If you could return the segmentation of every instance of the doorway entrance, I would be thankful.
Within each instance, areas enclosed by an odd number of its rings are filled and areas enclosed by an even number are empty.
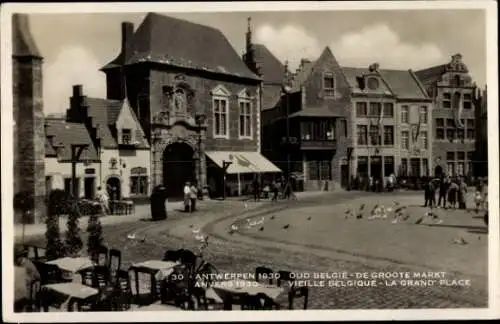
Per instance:
[[[110,200],[120,200],[121,196],[121,183],[119,178],[117,177],[109,177],[106,184],[107,186],[107,190]]]
[[[192,182],[196,179],[195,174],[195,162],[193,157],[194,151],[187,143],[174,143],[166,146],[163,156],[163,183],[166,187],[169,199],[183,199],[183,189],[186,182],[188,181]]]
[[[95,177],[86,177],[84,180],[84,194],[86,199],[93,199],[95,196]]]

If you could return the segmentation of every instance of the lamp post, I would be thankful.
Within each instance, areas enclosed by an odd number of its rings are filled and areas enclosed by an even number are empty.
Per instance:
[[[348,175],[348,179],[347,190],[350,191],[351,189],[351,158],[353,150],[353,147],[348,147],[347,150],[347,159]]]
[[[71,184],[72,194],[76,200],[78,197],[78,189],[76,181],[76,164],[82,161],[80,161],[80,157],[84,149],[88,147],[88,144],[71,144],[71,154],[72,176],[72,182]]]
[[[291,169],[290,146],[289,148],[290,140],[290,131],[289,108],[289,94],[291,90],[291,87],[287,84],[287,80],[286,79],[283,85],[282,90],[285,97],[285,112],[286,130],[285,128],[286,138],[285,143],[286,149],[286,153],[287,157],[286,160],[287,164],[286,171],[286,177],[288,185],[289,185]]]
[[[222,161],[223,167],[222,166],[223,172],[223,198],[225,201],[226,195],[226,178],[227,170],[232,163],[231,161],[226,161],[224,160]]]
[[[202,128],[204,124],[206,117],[207,116],[203,113],[197,113],[195,117],[196,123],[198,127],[198,199],[203,200],[202,176],[202,148],[201,150],[202,142]]]

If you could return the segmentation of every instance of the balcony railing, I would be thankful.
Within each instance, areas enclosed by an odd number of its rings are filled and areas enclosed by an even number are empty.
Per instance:
[[[337,145],[337,141],[335,140],[301,140],[300,143],[301,149],[336,149]]]

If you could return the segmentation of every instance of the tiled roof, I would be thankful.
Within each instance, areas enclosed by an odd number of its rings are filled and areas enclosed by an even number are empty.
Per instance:
[[[88,107],[88,113],[89,117],[92,117],[92,126],[97,128],[97,137],[101,139],[101,145],[106,148],[115,148],[119,146],[116,138],[115,125],[116,123],[125,101],[112,100],[108,99],[86,97],[85,100],[84,105]],[[137,148],[147,148],[149,145],[146,138],[139,138]],[[132,110],[131,114],[135,114]]]
[[[111,131],[110,126],[116,122],[121,106],[120,101],[97,98],[92,98],[86,97],[83,104],[88,108],[88,116],[92,118],[92,126],[97,128],[97,136],[101,141],[102,147],[111,148],[117,147],[117,143]]]
[[[151,62],[218,73],[259,80],[259,77],[250,71],[226,38],[218,29],[154,13],[148,13],[146,17],[133,36],[126,52],[131,53],[130,58],[126,58],[126,64],[132,64],[142,62]],[[118,57],[102,69],[109,68],[121,63]]]
[[[381,82],[379,89],[372,93],[385,94],[393,94],[399,98],[414,99],[428,99],[426,94],[420,86],[418,81],[413,73],[408,70],[402,70],[382,69],[378,71],[384,82]],[[342,67],[343,72],[354,92],[363,92],[359,87],[358,78],[370,72],[367,68],[346,67]]]
[[[80,157],[80,160],[98,160],[97,152],[93,144],[90,136],[84,124],[76,123],[69,123],[59,119],[47,119],[45,122],[46,142],[46,146],[52,147],[52,151],[56,150],[53,148],[59,147],[57,154],[59,161],[69,161],[71,158],[71,145],[78,144],[83,144],[88,145],[86,149],[84,149]],[[49,138],[52,137],[52,146],[50,143]]]
[[[447,64],[443,64],[435,66],[429,68],[417,71],[415,73],[421,82],[425,85],[429,85],[433,84],[438,81],[441,77],[441,76],[446,70]]]
[[[41,58],[41,55],[32,36],[29,25],[28,15],[24,14],[14,14],[12,17],[12,37],[13,51],[12,56],[26,56],[37,57]]]
[[[264,82],[265,83],[282,84],[284,77],[284,66],[279,60],[265,45],[261,44],[253,44],[254,53],[256,62],[260,70],[261,76]]]
[[[392,70],[384,69],[379,71],[385,81],[389,84],[390,89],[400,98],[401,98],[429,99],[426,93],[415,74],[411,71],[406,70]]]
[[[264,84],[263,86],[262,105],[262,110],[266,110],[271,109],[276,107],[280,100],[282,92],[282,87],[279,85],[268,85]]]

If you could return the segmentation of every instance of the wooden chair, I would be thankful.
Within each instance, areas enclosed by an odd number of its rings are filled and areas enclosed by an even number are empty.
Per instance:
[[[272,285],[273,283],[273,274],[274,274],[273,270],[267,267],[259,266],[260,267],[256,267],[255,272],[256,281],[259,282],[260,279],[268,279],[268,283]]]
[[[288,293],[288,309],[294,309],[293,304],[294,306],[294,301],[298,298],[304,298],[303,309],[307,309],[308,304],[309,292],[308,287],[296,287],[294,283],[289,286]],[[285,282],[295,281],[291,277],[291,271],[278,271],[279,277],[277,285],[279,287],[283,286]]]
[[[82,284],[87,286],[92,287],[94,286],[94,273],[92,268],[89,268],[78,271],[78,273],[81,277],[81,282]]]
[[[110,269],[106,266],[95,266],[93,269],[92,286],[95,288],[100,289],[110,284],[111,282],[111,276]]]
[[[108,265],[107,265],[111,272],[112,276],[119,270],[121,269],[121,265],[122,257],[121,251],[116,249],[110,249],[109,252]]]
[[[98,247],[91,257],[94,262],[98,265],[107,266],[109,263],[109,250],[108,248],[104,246],[99,246],[101,247]]]
[[[33,261],[33,262],[39,273],[41,278],[40,280],[40,284],[42,285],[58,283],[64,282],[61,269],[55,265],[49,264],[44,263],[39,261]]]
[[[116,310],[129,310],[131,307],[132,297],[131,282],[129,272],[125,270],[117,270],[116,275],[116,279],[115,283],[116,289],[116,293],[114,301]]]
[[[180,257],[178,251],[179,250],[169,250],[165,251],[162,261],[168,261],[175,262],[179,261]]]
[[[187,267],[188,270],[191,274],[194,270],[195,265],[196,267],[196,263],[197,257],[195,253],[190,250],[186,249],[181,249],[177,251],[177,252],[179,256],[180,262]]]

